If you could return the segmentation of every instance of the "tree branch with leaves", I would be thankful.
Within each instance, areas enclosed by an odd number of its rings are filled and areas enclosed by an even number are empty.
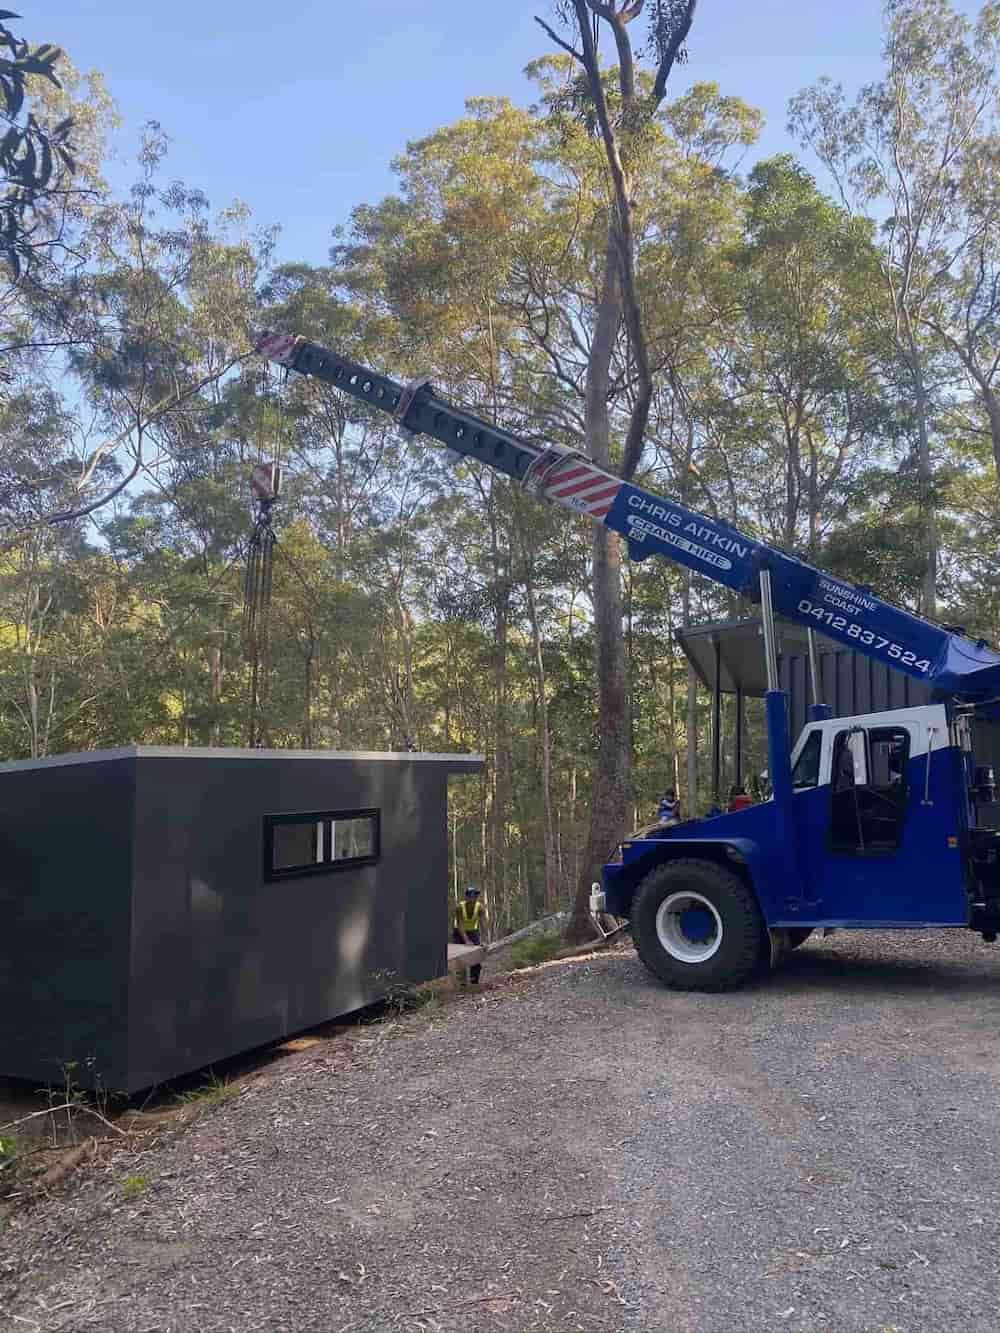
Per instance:
[[[77,168],[70,136],[74,121],[68,116],[52,126],[38,119],[30,97],[32,80],[41,79],[61,88],[55,69],[63,53],[57,46],[47,43],[34,47],[11,31],[7,21],[21,17],[12,11],[0,10],[0,120],[8,127],[0,140],[0,253],[16,277],[31,263],[36,243],[36,228],[45,224],[51,205],[66,189]]]

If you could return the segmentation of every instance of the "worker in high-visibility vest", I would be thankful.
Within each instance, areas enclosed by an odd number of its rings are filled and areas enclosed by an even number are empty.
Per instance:
[[[479,889],[471,885],[466,888],[464,898],[455,905],[453,941],[461,944],[479,946],[481,942],[481,932],[486,923],[486,909],[480,897]],[[470,977],[472,984],[479,984],[482,964],[473,964],[470,969]]]

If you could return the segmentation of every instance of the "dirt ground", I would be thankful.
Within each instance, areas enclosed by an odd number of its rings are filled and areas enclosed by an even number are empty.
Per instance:
[[[1000,1289],[997,1254],[1000,953],[965,933],[843,935],[808,944],[765,984],[728,996],[676,995],[650,980],[630,951],[545,966],[392,1023],[357,1030],[271,1066],[187,1127],[103,1150],[66,1188],[12,1219],[0,1241],[0,1329],[145,1333],[450,1331],[595,1330],[649,1333],[736,1333],[740,1330],[994,1333]]]

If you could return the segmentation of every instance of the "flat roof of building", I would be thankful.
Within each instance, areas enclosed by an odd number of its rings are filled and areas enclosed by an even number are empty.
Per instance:
[[[0,774],[39,768],[110,762],[126,759],[241,759],[265,762],[278,760],[373,761],[391,763],[417,763],[442,765],[455,770],[478,771],[484,767],[484,755],[463,753],[387,752],[270,749],[215,747],[150,746],[136,745],[109,749],[53,755],[42,759],[28,759],[0,762]]]

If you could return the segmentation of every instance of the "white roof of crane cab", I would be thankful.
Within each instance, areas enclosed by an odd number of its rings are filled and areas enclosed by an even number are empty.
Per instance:
[[[810,734],[815,731],[835,734],[861,726],[867,730],[897,728],[906,730],[909,734],[908,759],[920,758],[947,748],[951,745],[947,710],[944,704],[926,704],[848,717],[841,717],[806,723],[793,748],[792,763],[796,762]],[[830,781],[832,747],[825,746],[819,781],[822,786]]]
[[[54,755],[46,758],[0,762],[0,774],[47,767],[100,763],[139,758],[203,760],[224,759],[240,759],[266,762],[276,760],[373,761],[391,763],[432,763],[460,770],[476,771],[484,766],[484,757],[478,754],[456,753],[347,751],[165,746],[128,746],[111,749]]]

